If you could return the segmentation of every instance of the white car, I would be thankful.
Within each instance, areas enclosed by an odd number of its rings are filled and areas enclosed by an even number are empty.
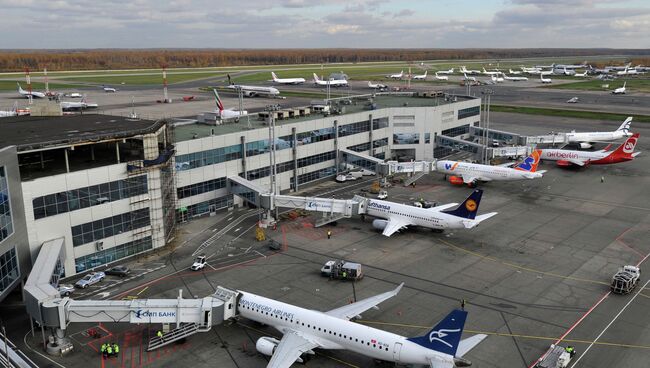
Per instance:
[[[357,180],[357,176],[349,173],[347,174],[341,174],[336,177],[336,181],[339,182],[352,181]]]
[[[195,261],[191,266],[190,269],[193,271],[197,271],[203,269],[207,263],[206,256],[198,256]]]
[[[578,103],[579,99],[578,97],[574,97],[566,101],[568,103]]]
[[[388,195],[387,191],[383,190],[382,190],[378,193],[377,198],[382,200],[387,198],[388,196]]]

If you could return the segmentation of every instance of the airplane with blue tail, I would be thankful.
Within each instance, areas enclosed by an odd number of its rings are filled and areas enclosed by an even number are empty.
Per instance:
[[[537,169],[541,156],[541,150],[535,150],[521,162],[512,167],[488,165],[457,161],[441,160],[436,162],[436,171],[440,172],[446,175],[450,176],[450,182],[459,184],[464,183],[474,187],[478,182],[501,181],[524,180],[541,178],[546,171]]]
[[[429,208],[422,208],[388,201],[372,199],[356,196],[352,198],[364,206],[365,214],[376,218],[372,224],[375,229],[382,230],[383,235],[389,237],[399,230],[414,226],[418,226],[436,230],[455,229],[470,229],[475,227],[483,221],[492,217],[498,213],[494,212],[481,215],[477,215],[483,191],[477,188],[461,204],[451,203]]]
[[[464,356],[485,339],[487,335],[479,334],[461,339],[468,312],[455,309],[424,335],[410,338],[350,321],[388,299],[398,294],[404,285],[403,283],[393,290],[374,296],[325,312],[307,309],[242,291],[237,308],[242,317],[267,325],[272,326],[283,334],[282,339],[264,336],[259,338],[256,343],[256,351],[271,357],[266,368],[289,368],[296,362],[302,363],[315,355],[314,349],[322,349],[349,350],[379,360],[407,365],[425,365],[432,368],[444,368],[465,367],[472,364]]]

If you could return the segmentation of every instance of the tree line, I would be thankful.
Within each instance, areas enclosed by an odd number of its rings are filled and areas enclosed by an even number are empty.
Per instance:
[[[52,71],[61,70],[99,70],[141,68],[159,68],[164,65],[170,68],[188,68],[257,65],[288,64],[350,63],[392,61],[414,62],[424,60],[492,59],[554,57],[609,55],[626,55],[635,56],[648,55],[649,51],[642,49],[534,49],[529,49],[272,49],[147,49],[143,50],[127,49],[55,50],[4,50],[0,54],[0,72],[21,71],[27,68],[38,70],[45,68]]]

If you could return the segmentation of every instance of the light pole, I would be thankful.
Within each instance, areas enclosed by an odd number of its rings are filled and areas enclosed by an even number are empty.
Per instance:
[[[488,164],[488,148],[489,126],[489,115],[490,111],[491,95],[495,92],[491,89],[486,89],[481,92],[485,97],[485,121],[483,129],[484,129],[484,154],[482,158],[484,164]]]

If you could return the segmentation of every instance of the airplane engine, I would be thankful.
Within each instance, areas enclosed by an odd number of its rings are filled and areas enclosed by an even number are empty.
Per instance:
[[[450,176],[449,178],[449,182],[454,185],[463,185],[464,183],[464,181],[462,177],[456,176]]]
[[[380,230],[384,230],[386,227],[388,223],[388,221],[386,220],[375,219],[374,221],[373,219],[372,225],[375,229]]]
[[[274,338],[268,337],[262,337],[257,340],[256,345],[256,350],[260,353],[268,356],[272,356],[274,352],[280,341]],[[303,359],[299,357],[295,361],[299,363],[303,363]]]
[[[588,149],[592,147],[592,144],[585,142],[581,142],[579,145],[581,149]]]
[[[258,94],[256,92],[248,91],[244,91],[242,92],[243,96],[248,97],[254,97]]]

